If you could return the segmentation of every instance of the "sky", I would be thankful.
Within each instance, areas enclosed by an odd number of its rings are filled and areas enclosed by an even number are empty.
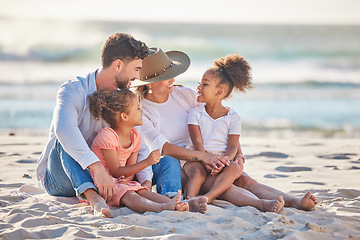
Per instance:
[[[360,0],[223,0],[219,1],[205,0],[180,0],[176,1],[170,0],[130,0],[126,1],[120,0],[18,0],[0,0],[0,18],[31,19],[57,19],[80,20],[104,20],[127,21],[170,22],[235,23],[260,24],[325,24],[356,25],[360,24]]]

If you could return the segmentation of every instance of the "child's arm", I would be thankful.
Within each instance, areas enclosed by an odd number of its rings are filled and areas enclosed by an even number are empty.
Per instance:
[[[201,134],[200,128],[198,125],[188,124],[189,133],[193,144],[195,149],[196,150],[200,151],[205,152],[205,150],[203,144],[203,140]],[[207,171],[212,173],[214,169],[216,169],[218,173],[219,172],[221,171],[222,167],[218,166],[217,168],[211,167],[213,166],[203,163],[203,165]]]
[[[234,159],[237,154],[239,147],[239,135],[229,135],[228,140],[227,147],[226,151],[224,155],[227,156],[230,161]]]
[[[205,150],[203,144],[203,140],[201,134],[200,129],[198,125],[189,124],[188,126],[189,132],[192,142],[194,146],[194,149],[200,151],[205,152]]]
[[[128,159],[126,163],[126,166],[131,166],[136,164],[137,163],[138,153],[139,152],[133,152]],[[132,181],[134,178],[136,173],[142,170],[141,168],[140,170],[135,173],[128,176],[125,176],[125,181]]]
[[[239,141],[238,146],[238,148],[237,153],[234,159],[234,161],[238,163],[239,165],[241,161],[242,164],[246,163],[245,162],[245,158],[242,151],[241,146]]]
[[[136,163],[132,165],[126,166],[120,166],[120,163],[115,149],[101,149],[102,151],[103,156],[109,169],[110,173],[114,178],[118,178],[121,176],[125,176],[125,178],[129,177],[135,174],[141,170],[147,167],[156,163],[160,160],[161,156],[159,150],[155,150],[149,154],[148,158],[147,158],[142,161]],[[137,156],[137,152],[136,154],[136,158],[131,155],[129,159],[133,157],[136,161]]]
[[[242,153],[239,141],[239,135],[229,135],[227,148],[225,154],[225,156],[228,156],[228,159],[233,160],[240,166],[242,172],[243,170],[243,163],[244,159],[242,155]],[[215,169],[211,170],[211,174],[213,175],[217,175],[222,169],[223,168],[218,168],[220,169]]]

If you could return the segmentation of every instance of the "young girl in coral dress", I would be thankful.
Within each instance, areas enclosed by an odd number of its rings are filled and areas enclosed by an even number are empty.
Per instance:
[[[135,94],[129,90],[124,89],[122,90],[104,90],[98,91],[89,97],[90,109],[95,118],[105,120],[110,126],[101,130],[95,138],[92,144],[91,149],[98,157],[116,184],[116,199],[107,204],[114,206],[125,206],[137,212],[143,213],[147,211],[156,212],[160,212],[164,210],[174,210],[185,211],[189,210],[188,202],[180,202],[181,198],[181,191],[171,199],[157,193],[150,191],[133,180],[136,173],[145,168],[158,162],[161,157],[159,150],[155,150],[151,152],[147,159],[137,162],[137,158],[141,145],[141,137],[135,127],[142,124],[142,111],[138,100]]]

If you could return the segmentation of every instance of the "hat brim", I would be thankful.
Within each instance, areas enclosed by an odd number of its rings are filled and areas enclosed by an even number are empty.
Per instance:
[[[168,51],[170,52],[166,52],[166,53],[171,60],[172,60],[173,64],[168,70],[160,75],[157,76],[149,79],[143,80],[139,80],[137,79],[131,82],[131,87],[135,87],[144,85],[157,82],[166,80],[171,79],[183,73],[189,68],[190,64],[190,59],[187,54],[184,53],[180,51]]]

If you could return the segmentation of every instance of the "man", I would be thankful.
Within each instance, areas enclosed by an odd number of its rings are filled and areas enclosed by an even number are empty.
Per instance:
[[[115,186],[112,180],[99,160],[89,147],[100,129],[106,126],[105,121],[97,120],[92,116],[89,110],[88,96],[97,90],[106,89],[129,88],[132,80],[139,79],[139,72],[142,66],[142,61],[148,54],[149,50],[145,43],[134,39],[131,35],[120,33],[115,33],[108,38],[103,47],[101,53],[102,67],[84,77],[78,77],[63,84],[58,93],[50,130],[49,140],[38,161],[37,174],[37,179],[50,195],[72,197],[77,196],[88,201],[92,207],[95,215],[106,217],[114,217],[106,203],[112,200],[115,196]],[[139,160],[146,158],[150,152],[143,143],[139,155]]]

